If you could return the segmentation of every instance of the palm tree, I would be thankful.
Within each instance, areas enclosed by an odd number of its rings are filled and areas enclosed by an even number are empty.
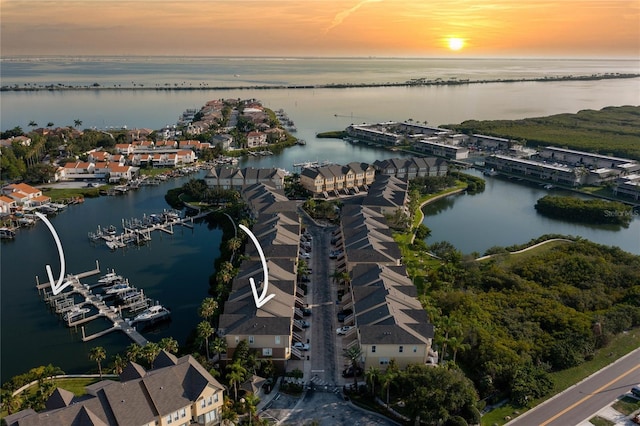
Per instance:
[[[34,128],[38,126],[37,122],[33,120],[31,120],[28,125],[30,127]]]
[[[158,343],[158,345],[160,349],[170,353],[176,354],[178,352],[179,348],[178,342],[173,338],[171,337],[166,337],[161,339]]]
[[[126,359],[121,356],[120,354],[116,354],[113,358],[113,362],[114,368],[113,370],[115,374],[121,374],[125,367],[126,367],[127,363]]]
[[[343,276],[343,272],[339,270],[336,268],[331,275],[333,282],[337,284],[341,279]]]
[[[106,357],[106,352],[104,348],[100,346],[99,346],[92,348],[89,353],[89,356],[90,360],[95,361],[97,362],[100,376],[101,380],[102,378],[102,374],[101,363]]]
[[[257,404],[260,402],[260,398],[255,395],[256,394],[251,393],[247,393],[244,397],[244,400],[247,405],[247,407],[249,412],[249,416],[255,420]]]
[[[54,126],[54,123],[52,122],[48,122],[46,127],[47,127],[49,128]]]
[[[367,371],[366,371],[365,375],[367,383],[369,383],[371,387],[371,393],[375,398],[375,385],[378,380],[379,380],[380,376],[380,371],[379,369],[372,366],[371,365]]]
[[[225,338],[217,337],[212,341],[211,346],[211,348],[219,357],[221,353],[226,352],[227,346]]]
[[[213,298],[207,296],[202,302],[198,312],[199,316],[200,316],[206,320],[208,320],[215,315],[218,310],[219,306],[217,301]]]
[[[357,390],[357,370],[359,367],[359,362],[362,355],[362,351],[359,345],[355,345],[344,350],[343,356],[348,359],[351,363],[351,367],[353,371],[354,375],[353,374],[354,380],[354,386]]]
[[[299,259],[297,267],[297,276],[300,277],[307,276],[308,274],[308,263],[303,259]]]
[[[390,393],[390,387],[399,374],[399,370],[395,359],[391,359],[389,363],[386,371],[383,376],[383,389],[387,388],[386,389],[386,401],[387,407],[389,407]]]
[[[209,337],[214,334],[214,329],[208,321],[201,321],[197,326],[197,335],[200,340],[204,340],[205,344],[207,360],[210,360],[209,353]]]
[[[153,361],[161,351],[160,346],[156,343],[152,342],[148,342],[142,349],[142,355],[147,362],[150,369],[153,369]]]
[[[74,125],[76,128],[82,125],[82,120],[76,119],[74,121]]]
[[[462,352],[468,349],[470,349],[471,346],[468,344],[463,342],[463,338],[459,338],[454,336],[448,340],[448,344],[453,353],[453,361],[455,364],[456,360],[456,356],[458,351]]]
[[[127,360],[131,362],[135,362],[139,359],[142,354],[142,348],[139,344],[135,343],[131,343],[127,348],[126,350],[126,354]]]
[[[230,385],[234,387],[235,400],[236,398],[236,401],[238,397],[237,392],[238,384],[243,381],[247,370],[241,365],[239,361],[237,361],[228,365],[227,368],[229,372],[226,377]]]

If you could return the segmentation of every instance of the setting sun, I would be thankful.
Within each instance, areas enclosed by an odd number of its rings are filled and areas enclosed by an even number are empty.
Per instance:
[[[459,38],[449,38],[448,41],[448,45],[449,49],[456,51],[461,50],[464,46],[465,43],[463,39]]]

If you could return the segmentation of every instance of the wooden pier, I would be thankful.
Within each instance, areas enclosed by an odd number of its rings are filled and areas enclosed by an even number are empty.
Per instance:
[[[36,275],[36,287],[39,294],[43,295],[43,299],[55,309],[57,313],[61,314],[69,311],[76,307],[89,305],[98,310],[97,313],[74,321],[67,321],[66,326],[71,327],[81,326],[82,334],[82,339],[84,342],[92,340],[107,334],[113,331],[120,331],[124,333],[133,341],[142,346],[148,343],[147,339],[143,336],[129,323],[122,317],[120,311],[112,306],[107,305],[100,296],[94,294],[89,287],[95,287],[80,283],[80,278],[88,277],[100,273],[98,261],[96,261],[96,269],[78,274],[68,274],[65,282],[71,283],[62,293],[55,295],[51,292],[47,292],[47,288],[52,287],[50,282],[41,283]],[[113,323],[112,327],[107,329],[87,336],[85,332],[84,324],[102,317],[104,317]],[[83,297],[84,301],[76,304],[73,299],[72,294],[77,294]],[[135,299],[136,307],[142,306],[143,301],[146,309],[147,299],[142,300]]]

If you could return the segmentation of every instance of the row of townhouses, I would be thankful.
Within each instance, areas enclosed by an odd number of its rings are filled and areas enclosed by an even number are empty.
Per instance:
[[[433,328],[418,300],[415,288],[402,264],[400,249],[394,241],[384,215],[399,209],[405,212],[408,199],[406,181],[390,175],[380,175],[371,183],[368,196],[358,198],[362,204],[346,205],[343,209],[341,226],[338,235],[338,244],[344,249],[337,261],[337,269],[350,272],[351,286],[340,302],[342,310],[350,309],[352,314],[346,318],[345,324],[354,325],[347,337],[355,339],[348,345],[359,344],[363,350],[362,365],[383,368],[394,358],[400,366],[416,363],[436,362],[437,356],[431,349]],[[231,292],[220,317],[218,334],[226,339],[227,347],[226,358],[232,357],[236,347],[243,340],[262,357],[272,360],[276,368],[284,369],[289,359],[301,359],[303,355],[294,347],[294,343],[303,341],[304,291],[297,285],[298,259],[302,229],[295,202],[290,200],[271,183],[257,183],[243,188],[242,195],[256,219],[256,224],[252,230],[264,250],[269,274],[269,293],[275,294],[274,298],[260,308],[256,308],[248,281],[252,278],[259,286],[263,279],[262,265],[257,249],[251,244],[247,244],[246,260],[242,262],[238,275],[233,279]]]
[[[178,426],[197,424],[207,426],[220,424],[224,387],[190,355],[179,358],[162,350],[153,363],[154,368],[147,371],[141,365],[131,362],[124,368],[117,381],[105,379],[86,387],[86,395],[78,397],[66,390],[57,388],[46,402],[46,409],[39,413],[30,408],[8,416],[3,419],[7,426],[83,425]]]
[[[239,190],[248,185],[259,183],[270,183],[276,188],[281,190],[284,186],[284,178],[286,174],[284,170],[277,168],[263,168],[257,169],[252,167],[242,168],[230,168],[218,167],[210,170],[205,177],[205,181],[209,187],[216,187],[224,189],[234,189]]]
[[[308,167],[303,169],[300,174],[300,182],[302,186],[316,196],[321,195],[327,196],[343,193],[347,195],[358,193],[362,190],[366,191],[373,182],[377,174],[394,176],[401,179],[412,179],[416,177],[435,176],[443,176],[447,174],[449,168],[445,159],[430,157],[426,158],[418,157],[410,158],[395,158],[384,160],[377,160],[372,164],[353,162],[346,165],[330,165],[318,167]]]
[[[417,292],[403,265],[400,249],[395,242],[385,217],[385,211],[374,193],[370,193],[360,204],[346,204],[342,210],[340,227],[335,233],[336,245],[343,250],[336,261],[336,270],[350,274],[346,291],[340,301],[341,311],[348,313],[343,324],[353,326],[345,336],[345,347],[359,345],[362,352],[360,363],[365,370],[371,367],[383,369],[393,358],[402,369],[410,364],[437,364],[437,354],[432,349],[434,329],[417,297]],[[375,184],[377,193],[383,194],[389,186],[394,188],[395,195],[389,198],[407,201],[407,183],[392,176],[378,176]]]
[[[264,251],[267,260],[269,293],[276,296],[261,307],[257,308],[248,282],[252,278],[259,288],[264,280],[262,264],[256,247],[249,243],[245,252],[248,259],[242,262],[237,276],[233,279],[231,292],[219,321],[218,334],[226,339],[227,346],[226,357],[232,357],[239,342],[246,340],[250,348],[257,350],[259,356],[272,360],[276,368],[283,372],[287,362],[292,356],[299,359],[303,356],[293,346],[294,341],[303,341],[299,334],[302,330],[298,321],[303,318],[304,292],[297,284],[298,255],[300,244],[301,226],[295,202],[288,200],[282,190],[268,182],[249,185],[241,190],[242,197],[248,205],[257,224],[251,229]]]
[[[537,152],[535,156],[529,158],[525,158],[496,154],[490,156],[485,159],[485,166],[498,172],[510,173],[575,187],[582,185],[598,185],[610,182],[614,184],[614,193],[630,196],[635,199],[640,198],[640,185],[638,175],[640,171],[640,162],[629,159],[549,146]]]

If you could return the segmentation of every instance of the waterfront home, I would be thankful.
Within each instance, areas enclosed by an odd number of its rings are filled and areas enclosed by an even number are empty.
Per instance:
[[[417,140],[412,143],[412,148],[417,151],[425,154],[447,158],[455,160],[460,160],[468,158],[469,152],[469,148],[445,143],[440,137],[435,136]]]
[[[263,132],[252,131],[252,132],[247,133],[247,148],[251,148],[268,145],[267,138],[267,134]]]
[[[401,179],[412,179],[417,177],[438,176],[445,176],[448,171],[448,166],[445,159],[433,157],[412,157],[410,158],[394,158],[383,160],[376,160],[373,164],[377,172],[381,174],[394,176]]]
[[[274,184],[275,188],[280,189],[284,187],[284,181],[285,173],[282,169],[276,168],[263,168],[257,169],[252,167],[242,168],[232,168],[218,167],[210,170],[205,177],[205,181],[209,187],[218,187],[224,189],[235,189],[239,190],[245,186],[260,183],[269,183]]]
[[[393,358],[401,369],[410,364],[437,363],[437,354],[431,348],[434,330],[417,297],[416,289],[401,262],[401,252],[394,240],[383,213],[377,208],[354,204],[343,206],[340,229],[336,234],[334,241],[342,250],[336,261],[336,271],[348,273],[350,280],[343,282],[339,306],[344,315],[339,318],[345,326],[353,327],[344,335],[344,348],[359,345],[362,351],[360,362],[363,369],[371,367],[384,369]],[[389,176],[384,179],[396,179]]]
[[[43,195],[41,190],[24,183],[17,183],[8,185],[2,188],[2,192],[5,196],[14,201],[17,206],[23,206],[25,207],[36,206],[50,202],[51,198]]]
[[[499,154],[485,157],[485,166],[490,169],[500,172],[505,172],[511,174],[515,174],[542,180],[547,180],[569,186],[578,186],[586,182],[586,174],[579,172],[576,168],[558,163],[549,163],[528,159],[512,157]]]
[[[200,364],[190,355],[177,358],[163,350],[153,362],[154,368],[148,371],[138,364],[130,362],[119,376],[119,381],[103,380],[86,387],[87,394],[78,398],[70,392],[60,388],[56,389],[46,403],[46,410],[39,413],[31,409],[21,411],[3,418],[8,426],[73,425],[79,424],[149,426],[147,425],[194,424],[207,426],[220,424],[224,387]]]
[[[369,141],[380,144],[393,146],[400,145],[403,140],[402,136],[396,133],[389,131],[389,127],[398,123],[393,122],[389,122],[387,123],[352,125],[347,127],[346,132],[351,137],[360,140]]]
[[[628,196],[637,201],[640,200],[640,174],[632,174],[621,177],[616,180],[616,185],[613,189],[614,195],[624,196]]]
[[[201,151],[205,149],[211,148],[211,144],[209,143],[204,143],[197,140],[184,140],[179,142],[179,148],[182,150],[187,149],[195,151]]]
[[[0,146],[5,147],[10,147],[15,143],[16,143],[22,146],[30,146],[32,139],[26,136],[20,135],[18,136],[13,136],[7,139],[0,139]]]
[[[195,162],[196,160],[196,155],[194,151],[190,149],[181,149],[175,154],[176,156],[176,160],[178,164],[190,164]]]
[[[8,197],[4,195],[0,195],[0,214],[3,215],[9,214],[16,210],[17,204],[15,200]]]
[[[323,195],[326,197],[330,195],[338,195],[340,191],[348,194],[349,190],[358,188],[358,193],[360,188],[365,189],[372,183],[375,177],[375,169],[372,165],[364,163],[352,162],[345,166],[335,165],[330,165],[318,167],[307,167],[302,170],[300,174],[300,182],[303,187],[315,195]]]
[[[232,135],[228,134],[214,134],[211,139],[211,143],[215,146],[220,146],[222,150],[227,151],[231,149],[234,140]]]
[[[127,181],[131,180],[134,176],[136,170],[133,166],[125,165],[111,164],[109,167],[109,183],[116,183],[123,179]]]

